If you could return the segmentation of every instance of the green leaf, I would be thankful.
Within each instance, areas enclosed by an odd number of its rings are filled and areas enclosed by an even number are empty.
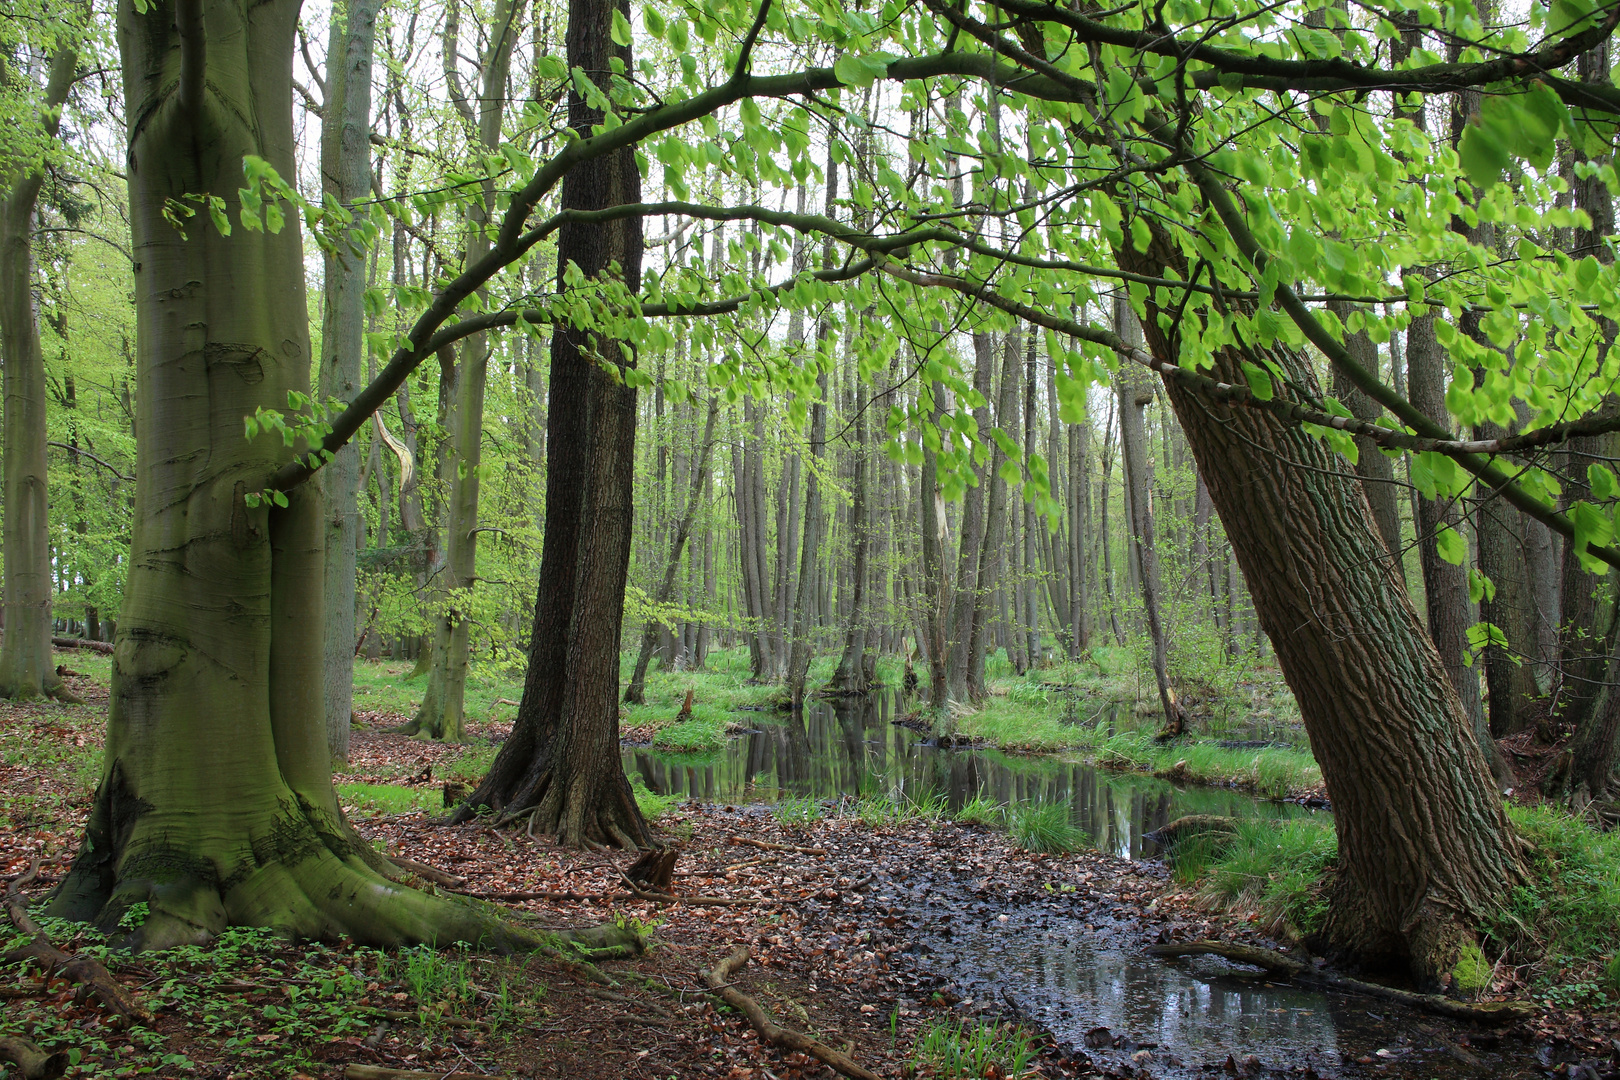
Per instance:
[[[1448,525],[1443,525],[1437,530],[1436,537],[1437,551],[1441,558],[1454,565],[1462,565],[1468,553],[1468,544],[1464,537]]]
[[[627,19],[621,11],[615,8],[612,14],[611,37],[616,44],[622,47],[627,47],[631,44],[632,36],[631,28]]]
[[[1583,566],[1591,573],[1602,573],[1607,571],[1607,564],[1589,553],[1589,547],[1593,545],[1607,546],[1613,538],[1613,523],[1611,518],[1599,509],[1584,501],[1578,501],[1571,508],[1569,514],[1574,526],[1573,542],[1575,551]]]
[[[643,7],[644,24],[649,34],[656,38],[662,38],[665,32],[666,24],[660,13],[650,5]]]
[[[1588,467],[1588,480],[1593,497],[1601,501],[1609,501],[1615,499],[1620,493],[1620,488],[1613,473],[1607,466],[1600,464],[1593,464]]]
[[[1459,156],[1463,167],[1470,181],[1478,187],[1488,188],[1497,182],[1509,163],[1509,153],[1495,133],[1488,131],[1481,123],[1471,122],[1465,128],[1459,146]]]
[[[1146,253],[1151,245],[1152,237],[1151,228],[1143,218],[1139,216],[1132,218],[1130,225],[1131,230],[1132,246],[1138,252]]]
[[[1242,361],[1242,367],[1252,393],[1260,401],[1271,401],[1274,395],[1274,388],[1271,375],[1261,367],[1248,361]]]

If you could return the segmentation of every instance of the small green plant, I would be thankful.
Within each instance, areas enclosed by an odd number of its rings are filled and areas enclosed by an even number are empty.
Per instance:
[[[871,827],[919,821],[938,822],[948,816],[946,797],[943,793],[934,793],[915,800],[903,791],[896,790],[886,793],[870,793],[860,796],[855,805],[854,814],[865,824]]]
[[[652,792],[646,785],[645,780],[637,774],[631,777],[632,790],[641,813],[649,821],[655,821],[673,807],[682,801],[681,796],[673,794],[663,795]]]
[[[1002,826],[1006,823],[1007,809],[1004,805],[978,795],[963,805],[953,816],[958,823],[992,827]]]
[[[1026,851],[1046,853],[1065,853],[1074,851],[1086,845],[1090,838],[1070,821],[1070,811],[1068,805],[1052,802],[1013,808],[1009,814],[1009,829],[1014,845]]]
[[[935,1020],[919,1035],[913,1050],[914,1065],[919,1070],[927,1069],[933,1076],[964,1080],[992,1075],[1011,1077],[1023,1076],[1036,1056],[1029,1033],[1017,1025],[988,1023],[972,1020],[957,1021]]]
[[[781,800],[773,807],[773,815],[780,824],[789,827],[807,827],[821,819],[823,811],[820,801],[812,796],[801,796]]]
[[[388,974],[406,987],[412,1001],[426,1013],[450,1013],[472,1001],[473,987],[470,965],[466,960],[440,951],[427,944],[415,947],[399,949],[393,960]]]

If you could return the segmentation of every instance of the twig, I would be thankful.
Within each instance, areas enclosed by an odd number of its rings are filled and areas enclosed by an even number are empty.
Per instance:
[[[711,971],[703,973],[703,979],[714,994],[727,1004],[741,1011],[761,1038],[769,1043],[813,1056],[838,1072],[855,1080],[879,1080],[878,1076],[841,1053],[799,1032],[775,1024],[755,1000],[732,987],[728,980],[749,960],[750,952],[746,946],[741,946]]]
[[[1274,950],[1208,940],[1191,942],[1149,945],[1147,951],[1150,955],[1164,957],[1204,954],[1218,955],[1234,961],[1260,967],[1272,975],[1302,982],[1313,982],[1340,990],[1388,1000],[1422,1011],[1475,1022],[1490,1023],[1521,1019],[1535,1011],[1536,1007],[1527,1001],[1468,1003],[1436,995],[1427,995],[1360,981],[1326,971],[1319,971],[1304,963]]]
[[[728,842],[755,847],[765,850],[789,852],[813,855],[826,855],[825,849],[779,844],[733,835],[727,837]]]
[[[467,884],[467,879],[453,875],[426,864],[402,857],[390,857],[389,861],[395,866],[437,884],[452,888],[458,888]]]
[[[360,1064],[350,1064],[344,1070],[344,1080],[506,1080],[502,1077],[493,1077],[475,1073],[400,1070]]]

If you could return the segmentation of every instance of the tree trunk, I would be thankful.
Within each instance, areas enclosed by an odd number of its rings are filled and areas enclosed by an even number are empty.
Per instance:
[[[868,479],[871,468],[867,431],[867,409],[857,406],[854,428],[854,473],[850,526],[853,547],[851,592],[852,598],[846,624],[843,649],[829,688],[839,694],[864,694],[868,688],[867,642],[868,558],[871,528]]]
[[[528,672],[514,729],[477,791],[456,811],[455,820],[468,820],[480,806],[500,810],[502,822],[528,812],[532,825],[567,844],[610,843],[626,848],[657,846],[634,798],[620,763],[617,688],[620,629],[632,529],[636,391],[592,356],[629,367],[622,343],[566,323],[553,330],[548,409],[546,520]],[[571,261],[589,281],[618,263],[630,290],[639,288],[644,239],[640,217],[613,222],[564,224],[558,234],[559,291]],[[570,0],[566,61],[606,85],[614,58],[633,71],[629,46],[616,46],[610,38],[614,10],[628,17],[626,0]],[[561,207],[588,210],[640,201],[640,179],[632,149],[626,148],[574,167],[562,181]],[[574,87],[569,92],[569,127],[587,132],[604,119]]]
[[[1158,736],[1161,740],[1183,735],[1187,719],[1169,678],[1167,644],[1161,608],[1162,592],[1151,502],[1151,459],[1146,443],[1143,410],[1153,399],[1152,383],[1141,369],[1127,364],[1122,365],[1116,381],[1121,437],[1120,441],[1131,536],[1140,573],[1139,581],[1152,654],[1151,662],[1164,716],[1164,725]],[[1143,340],[1141,324],[1122,299],[1115,299],[1115,331],[1128,343],[1137,344]]]
[[[338,451],[322,472],[327,504],[325,515],[323,688],[329,749],[335,761],[347,761],[352,713],[357,545],[360,525],[358,500],[359,446],[353,441]],[[371,70],[376,18],[380,0],[348,0],[331,18],[322,137],[322,170],[325,192],[347,209],[370,195]],[[365,248],[357,241],[341,242],[325,256],[325,295],[319,389],[322,400],[350,401],[359,388],[364,341]]]
[[[310,938],[345,936],[377,945],[464,940],[511,948],[535,937],[509,927],[485,906],[401,889],[378,872],[385,864],[342,818],[332,786],[321,689],[322,493],[311,483],[287,492],[285,508],[247,502],[295,452],[276,437],[242,438],[241,418],[260,408],[285,408],[289,390],[308,394],[310,366],[300,230],[240,231],[227,239],[198,224],[182,236],[162,214],[169,201],[193,192],[236,192],[245,153],[262,156],[285,176],[294,175],[290,64],[298,6],[295,0],[216,0],[184,6],[119,7],[127,108],[139,117],[128,152],[138,342],[138,478],[129,580],[115,651],[109,725],[101,780],[82,847],[50,908],[53,915],[92,921],[111,934],[132,904],[147,903],[150,913],[128,941],[139,948],[205,942],[229,925],[263,926]]]
[[[0,698],[24,699],[43,695],[74,702],[55,670],[51,655],[53,589],[47,482],[47,394],[45,368],[34,304],[33,228],[36,204],[45,173],[39,164],[0,161],[0,197],[0,345],[4,348],[3,387],[3,584],[0,588],[5,632],[0,638]],[[77,64],[76,33],[69,29],[49,64],[40,123],[46,142],[57,137],[60,110],[72,85]]]
[[[977,587],[972,598],[970,644],[967,661],[967,685],[970,698],[976,701],[986,696],[989,689],[985,678],[986,657],[990,650],[989,627],[993,585],[1001,585],[1005,567],[1008,515],[1008,484],[1001,471],[1007,455],[994,443],[986,471],[989,489],[984,519],[982,544],[978,552]],[[1021,336],[1015,331],[1009,333],[1002,344],[1002,363],[995,417],[995,425],[1014,427],[1018,412],[1019,382],[1017,375]],[[989,438],[989,424],[980,428],[982,437]]]
[[[696,515],[708,471],[720,401],[715,393],[710,398],[697,460],[692,470],[686,503],[672,539],[663,574],[654,597],[655,604],[667,604],[673,595],[680,561]],[[625,703],[640,704],[644,701],[645,678],[652,654],[657,645],[659,625],[649,618],[643,632],[641,644],[633,674],[624,696]]]
[[[461,341],[452,427],[453,456],[446,533],[447,606],[435,619],[433,657],[428,686],[415,718],[405,729],[420,738],[451,742],[461,742],[465,730],[464,701],[471,623],[462,608],[477,580],[477,546],[484,405],[491,348],[487,334],[475,334]],[[493,34],[481,59],[482,91],[476,112],[461,99],[454,69],[456,50],[456,1],[451,1],[445,34],[446,78],[453,99],[477,134],[477,144],[485,154],[499,150],[511,56],[516,38],[517,3],[513,0],[498,0],[491,23]],[[483,203],[469,203],[466,214],[465,266],[473,266],[489,252],[491,244],[486,227],[496,194],[493,180],[483,181]]]
[[[1368,966],[1406,968],[1423,986],[1434,986],[1451,968],[1466,934],[1496,909],[1506,889],[1523,876],[1518,844],[1492,784],[1481,749],[1442,664],[1384,553],[1359,479],[1320,441],[1260,410],[1192,398],[1178,383],[1165,385],[1250,588],[1257,614],[1294,696],[1334,805],[1340,855],[1328,915],[1316,947]],[[1150,258],[1131,250],[1120,253],[1121,267],[1154,276],[1185,265],[1160,236]],[[1268,354],[1302,394],[1319,394],[1310,360],[1294,350],[1273,347]],[[1144,327],[1153,354],[1170,363],[1179,359],[1159,327],[1159,309],[1149,300]],[[1215,354],[1211,376],[1231,383],[1244,379],[1241,357],[1227,348]]]

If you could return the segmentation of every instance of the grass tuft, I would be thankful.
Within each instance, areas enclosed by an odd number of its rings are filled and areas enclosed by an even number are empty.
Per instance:
[[[931,1076],[963,1080],[994,1076],[1021,1077],[1028,1071],[1036,1056],[1029,1033],[1017,1025],[988,1023],[974,1020],[952,1021],[936,1020],[918,1036],[912,1054],[914,1068]]]
[[[1087,845],[1090,839],[1085,832],[1071,823],[1069,806],[1056,802],[1014,807],[1008,815],[1009,831],[1014,844],[1022,850],[1043,853],[1068,853]]]

